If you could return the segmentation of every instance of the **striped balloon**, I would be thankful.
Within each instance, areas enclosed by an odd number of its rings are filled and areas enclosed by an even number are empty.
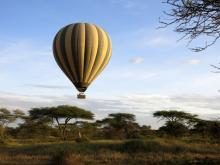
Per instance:
[[[93,24],[83,23],[77,23],[71,24],[66,26],[59,30],[54,39],[53,46],[53,51],[55,59],[57,63],[62,70],[70,80],[75,86],[79,92],[85,92],[87,88],[91,83],[101,72],[109,62],[111,56],[112,48],[111,40],[107,33],[102,29]]]

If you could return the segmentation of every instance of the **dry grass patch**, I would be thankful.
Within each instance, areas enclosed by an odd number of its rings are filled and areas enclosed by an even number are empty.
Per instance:
[[[1,154],[0,157],[0,164],[3,165],[46,165],[50,164],[51,161],[51,157],[47,155],[27,155],[23,154],[11,155]]]

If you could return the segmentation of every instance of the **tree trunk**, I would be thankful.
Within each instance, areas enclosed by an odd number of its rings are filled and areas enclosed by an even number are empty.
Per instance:
[[[82,139],[81,138],[82,136],[79,128],[78,133],[78,138]]]
[[[57,122],[59,131],[62,139],[65,140],[66,140],[64,133],[65,135],[64,130],[65,129],[63,129],[61,124],[60,123],[58,118],[55,118],[56,122]]]

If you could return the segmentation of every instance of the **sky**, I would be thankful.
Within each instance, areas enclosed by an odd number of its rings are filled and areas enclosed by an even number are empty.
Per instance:
[[[11,0],[4,1],[2,0],[0,8],[0,18],[1,22],[0,31],[0,107],[5,107],[13,110],[18,108],[27,112],[30,108],[37,107],[62,105],[66,104],[80,106],[95,113],[97,119],[105,117],[110,113],[116,113],[118,112],[135,114],[138,122],[157,128],[161,123],[152,117],[153,111],[174,109],[196,114],[205,119],[215,119],[220,117],[220,97],[219,90],[220,74],[213,73],[214,69],[210,65],[220,63],[219,49],[220,43],[219,41],[213,46],[202,52],[196,53],[189,50],[190,46],[199,45],[202,41],[196,41],[187,47],[187,40],[177,41],[182,36],[173,31],[174,26],[164,29],[157,29],[160,25],[159,18],[163,19],[167,18],[162,11],[170,10],[168,6],[160,1],[150,0],[63,0],[40,0],[36,1],[24,0],[15,1]],[[113,47],[112,57],[108,65],[98,78],[92,83],[86,92],[87,100],[80,100],[76,99],[77,91],[74,87],[58,67],[54,59],[52,51],[52,45],[53,39],[58,30],[64,26],[75,22],[84,22],[93,23],[101,27],[107,31],[111,38]]]

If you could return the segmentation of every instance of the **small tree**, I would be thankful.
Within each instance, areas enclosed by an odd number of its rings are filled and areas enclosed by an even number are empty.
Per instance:
[[[198,120],[196,125],[194,127],[193,131],[197,133],[197,134],[201,134],[203,138],[208,137],[210,137],[214,139],[220,139],[220,121],[216,120],[216,121],[205,120],[199,119],[201,120]]]
[[[146,137],[146,136],[150,136],[154,134],[154,130],[151,129],[151,126],[147,125],[149,126],[146,125],[144,125],[140,127],[140,132],[141,136]]]
[[[100,121],[97,121],[97,123],[100,123],[105,131],[108,137],[124,138],[133,138],[138,137],[139,127],[139,126],[135,121],[135,117],[133,114],[123,113],[115,113],[113,114],[108,114],[110,115],[106,118]]]
[[[26,117],[24,112],[21,110],[17,109],[13,111],[13,114],[16,119],[18,118],[23,119]]]
[[[15,119],[11,112],[7,109],[5,108],[0,108],[0,139],[3,138],[4,138],[5,127],[10,123],[14,121]]]
[[[176,121],[172,122],[170,121],[166,121],[165,126],[160,127],[159,130],[159,131],[164,132],[165,132],[170,135],[176,137],[184,135],[187,131],[188,131],[186,126],[185,125],[181,123]]]
[[[97,132],[97,130],[96,123],[85,121],[76,121],[72,124],[68,124],[70,125],[71,132],[75,135],[77,135],[77,138],[81,138],[83,134],[84,136],[86,135],[85,139],[88,138],[95,137],[95,136]]]
[[[24,122],[19,124],[19,127],[14,128],[12,133],[13,135],[14,136],[18,138],[35,138],[39,139],[40,138],[44,138],[50,136],[52,132],[53,133],[56,132],[57,129],[52,128],[49,121],[45,118],[44,118],[37,120],[30,118],[32,117],[26,116],[27,117],[23,118]]]
[[[0,128],[1,136],[4,137],[5,128],[9,125],[7,124],[14,122],[17,118],[21,118],[25,115],[22,111],[17,109],[13,111],[9,111],[8,109],[4,108],[0,108]]]
[[[12,111],[9,111],[9,110],[5,108],[1,108],[0,111],[0,124],[3,128],[7,126],[7,125],[15,120],[15,116],[10,112]]]

